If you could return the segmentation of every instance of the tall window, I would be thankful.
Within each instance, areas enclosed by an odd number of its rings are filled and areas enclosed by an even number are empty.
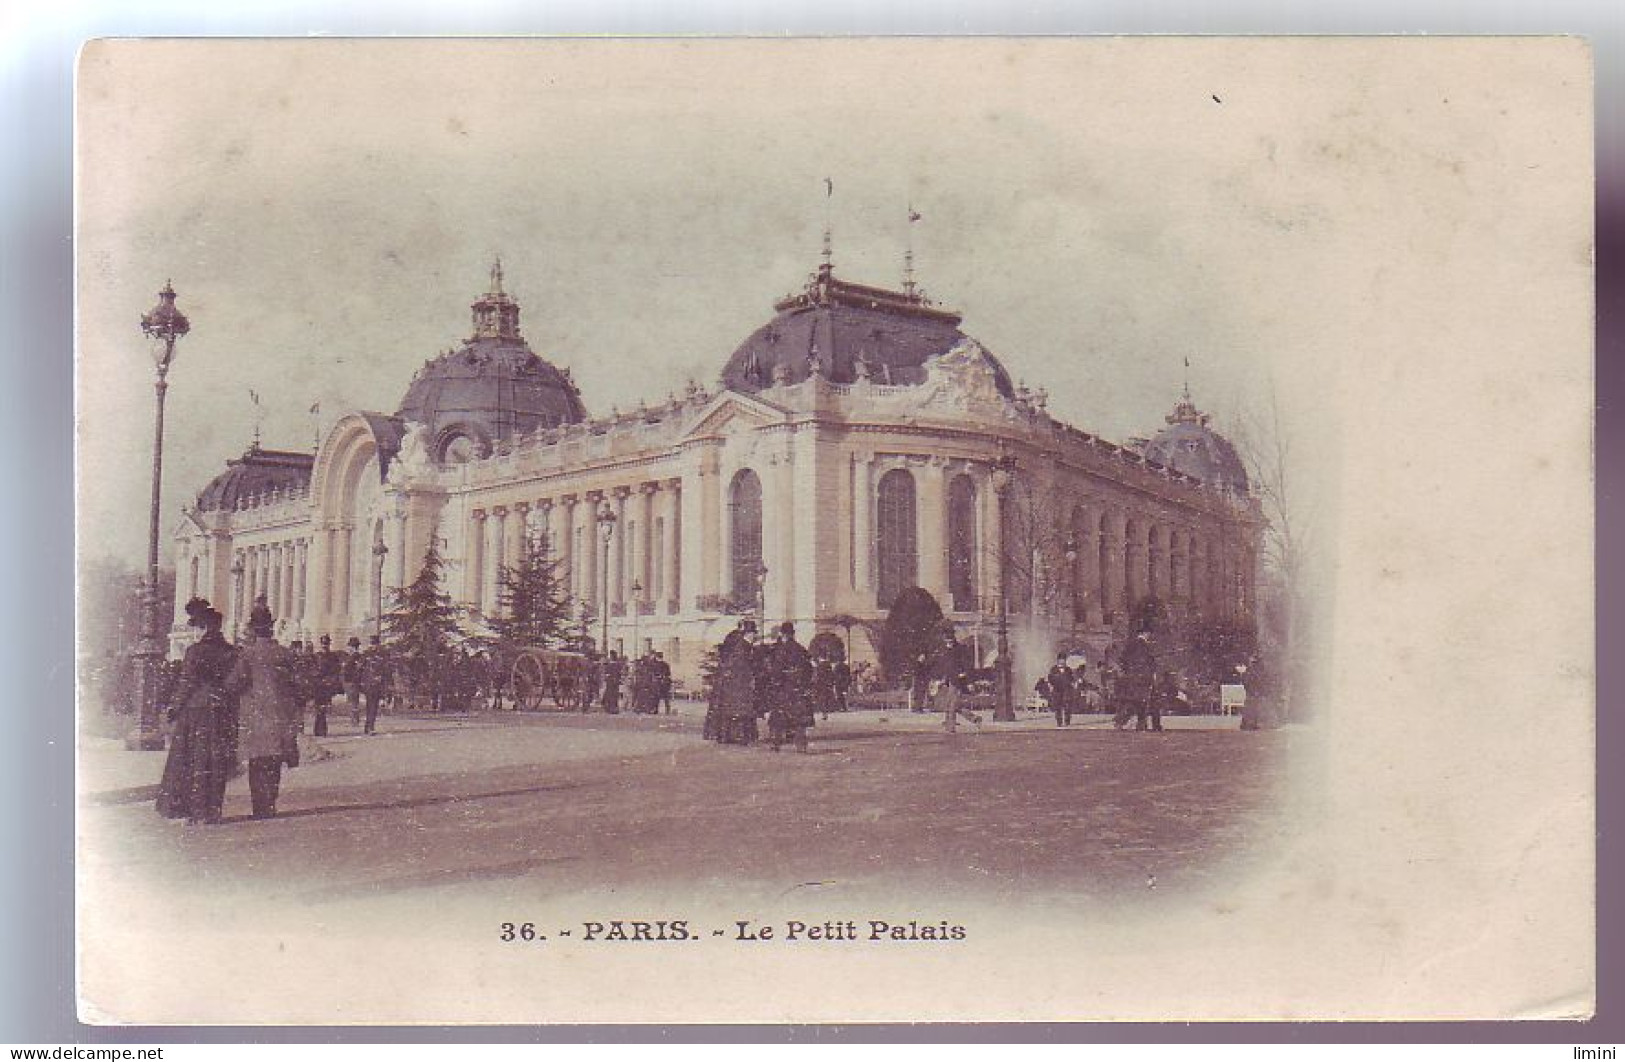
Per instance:
[[[729,503],[731,518],[731,585],[735,598],[743,602],[754,602],[758,570],[762,563],[762,490],[759,478],[752,470],[746,469],[737,473],[730,484]]]
[[[949,488],[948,505],[948,533],[949,589],[953,611],[962,612],[976,611],[977,607],[976,563],[978,554],[976,512],[977,493],[974,483],[968,476],[961,475],[954,478]]]
[[[879,567],[878,606],[888,609],[900,592],[918,584],[918,568],[916,522],[916,491],[913,476],[904,469],[893,469],[882,476],[878,485],[877,512],[878,563]]]
[[[1089,560],[1087,551],[1093,549],[1092,521],[1083,507],[1079,506],[1073,510],[1071,525],[1071,546],[1075,551],[1069,574],[1070,593],[1072,602],[1072,618],[1074,622],[1086,622],[1088,617],[1088,601],[1092,589],[1088,584],[1086,578]]]

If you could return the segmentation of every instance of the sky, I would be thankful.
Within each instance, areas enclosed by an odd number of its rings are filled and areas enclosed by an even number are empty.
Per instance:
[[[1460,81],[1487,53],[1414,42],[1105,40],[1060,41],[97,41],[80,55],[78,148],[80,529],[85,550],[142,561],[149,485],[153,374],[139,320],[168,279],[192,324],[170,376],[164,463],[164,549],[181,507],[261,430],[266,447],[310,449],[316,431],[352,408],[393,412],[416,368],[469,335],[468,310],[499,254],[533,350],[572,371],[591,413],[660,400],[692,378],[711,386],[729,354],[816,265],[823,225],[833,225],[836,274],[864,283],[899,284],[910,204],[918,280],[1021,380],[1049,391],[1051,413],[1113,440],[1154,433],[1186,383],[1223,432],[1275,401],[1310,490],[1336,463],[1339,420],[1326,396],[1376,333],[1405,325],[1376,295],[1432,268],[1431,255],[1466,251],[1476,201],[1502,153],[1496,108],[1542,87],[1539,59],[1493,48],[1497,89]]]

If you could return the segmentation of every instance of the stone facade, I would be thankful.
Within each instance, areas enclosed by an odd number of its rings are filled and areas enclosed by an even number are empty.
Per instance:
[[[969,640],[991,653],[1002,592],[1014,627],[1043,629],[1050,644],[1101,645],[1124,631],[1136,604],[1155,596],[1174,623],[1250,622],[1262,520],[1255,500],[1233,481],[1210,483],[1054,419],[1040,394],[1013,387],[992,354],[956,330],[949,349],[928,352],[906,383],[881,383],[860,352],[838,363],[815,331],[803,373],[775,366],[755,389],[697,387],[658,405],[495,437],[486,447],[454,449],[428,426],[374,412],[346,414],[325,433],[303,486],[281,484],[263,493],[239,488],[230,504],[189,508],[176,533],[179,580],[174,648],[189,639],[180,607],[194,593],[221,604],[231,631],[256,595],[266,594],[284,639],[371,634],[379,601],[416,575],[432,535],[439,536],[448,592],[476,612],[495,609],[497,571],[517,558],[525,533],[546,534],[574,599],[607,614],[610,648],[661,649],[681,677],[696,678],[701,656],[749,610],[771,623],[793,620],[804,642],[823,629],[843,634],[858,661],[874,657],[860,623],[884,616],[887,592],[901,581],[930,591]],[[919,296],[848,286],[866,297],[868,314],[923,305]],[[807,312],[842,285],[825,267],[790,313]],[[994,472],[1002,460],[1011,471],[1002,522]],[[255,450],[234,466],[281,459],[296,457]],[[598,517],[607,511],[616,517],[606,542]],[[1169,422],[1187,425],[1188,395]]]

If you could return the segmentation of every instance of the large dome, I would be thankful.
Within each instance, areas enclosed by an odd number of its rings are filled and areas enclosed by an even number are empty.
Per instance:
[[[494,443],[539,429],[585,420],[585,409],[577,389],[568,374],[536,355],[519,334],[519,306],[503,291],[500,262],[492,270],[491,290],[472,305],[474,332],[463,346],[427,362],[412,380],[396,414],[401,420],[426,425],[433,458],[438,461],[460,461],[489,453]]]
[[[1219,489],[1244,494],[1250,489],[1244,464],[1233,444],[1208,426],[1209,416],[1197,410],[1187,395],[1175,407],[1174,411],[1165,418],[1168,426],[1144,445],[1143,452],[1147,458],[1173,470],[1190,476]]]
[[[805,290],[776,303],[777,316],[750,335],[730,357],[721,374],[722,387],[750,393],[770,386],[799,383],[807,378],[816,359],[825,378],[837,383],[852,384],[863,374],[878,384],[919,384],[925,380],[925,361],[953,349],[967,338],[958,328],[960,316],[932,305],[914,291],[898,292],[845,282],[834,277],[827,265],[814,275]],[[1014,394],[1008,373],[994,360],[997,387],[1006,397]]]

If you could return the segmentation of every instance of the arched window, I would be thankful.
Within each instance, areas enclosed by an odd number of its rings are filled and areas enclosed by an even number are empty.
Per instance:
[[[1070,588],[1072,620],[1077,623],[1086,622],[1088,615],[1088,604],[1092,588],[1085,582],[1089,561],[1087,551],[1094,548],[1091,520],[1082,505],[1073,509],[1070,528],[1069,548],[1073,551],[1068,580]]]
[[[977,610],[977,594],[976,571],[978,551],[976,518],[977,504],[977,489],[969,476],[961,475],[953,479],[949,489],[947,518],[948,528],[949,589],[953,612],[968,612]]]
[[[762,539],[762,488],[758,475],[746,468],[735,475],[730,485],[729,500],[731,530],[730,551],[731,588],[736,601],[753,605],[757,591],[758,574],[763,562]]]
[[[877,533],[879,580],[877,605],[881,608],[888,608],[902,590],[918,584],[916,521],[916,491],[913,476],[904,469],[894,469],[882,475],[878,488]]]

